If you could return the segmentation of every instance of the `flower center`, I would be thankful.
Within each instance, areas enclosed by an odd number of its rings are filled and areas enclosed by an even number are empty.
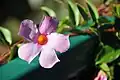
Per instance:
[[[48,37],[47,39],[46,35],[41,34],[40,36],[39,34],[38,40],[37,38],[38,44],[43,45],[47,43],[48,41]]]

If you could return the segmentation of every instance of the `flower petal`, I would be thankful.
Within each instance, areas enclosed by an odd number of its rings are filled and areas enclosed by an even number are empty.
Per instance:
[[[50,33],[52,34],[48,35],[48,44],[46,45],[51,45],[52,49],[53,48],[57,51],[61,53],[62,53],[68,50],[70,46],[69,36],[67,35],[60,34],[56,33]]]
[[[107,80],[107,77],[105,76],[101,76],[101,79],[99,80]]]
[[[107,80],[107,76],[105,72],[101,70],[98,72],[97,78],[96,76],[94,80]]]
[[[37,29],[35,24],[34,24],[32,20],[25,19],[27,20],[23,20],[20,25],[19,34],[18,32],[19,35],[24,37],[26,39],[30,41],[31,41],[36,34],[37,33]]]
[[[33,43],[25,43],[27,44],[23,44],[18,50],[18,54],[19,58],[20,58],[28,62],[29,63],[39,54],[41,50],[41,46]]]
[[[42,51],[41,50],[41,54],[39,60],[41,66],[45,68],[52,68],[56,63],[60,61],[57,57],[56,53],[55,53],[54,49],[53,49],[49,47],[44,47]]]
[[[39,26],[40,27],[39,30],[41,34],[50,34],[51,32],[55,32],[58,24],[58,20],[57,22],[56,18],[48,17],[50,16],[45,16],[43,19],[43,20]]]

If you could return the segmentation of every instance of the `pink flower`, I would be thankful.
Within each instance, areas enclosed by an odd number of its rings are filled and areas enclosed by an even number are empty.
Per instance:
[[[28,62],[29,63],[38,55],[40,54],[39,61],[40,65],[45,68],[52,68],[57,62],[61,62],[60,61],[57,56],[56,51],[60,52],[61,53],[62,53],[68,50],[70,46],[69,37],[70,36],[61,34],[55,32],[58,25],[58,21],[54,18],[47,16],[46,15],[43,19],[43,20],[39,26],[38,28],[36,25],[32,22],[34,21],[29,20],[25,20],[21,22],[20,28],[19,31],[19,35],[23,36],[25,39],[29,41],[29,43],[23,44],[18,50],[18,54],[19,58],[20,58]]]
[[[107,75],[104,73],[106,72],[104,72],[101,70],[100,70],[97,76],[94,80],[107,80]]]

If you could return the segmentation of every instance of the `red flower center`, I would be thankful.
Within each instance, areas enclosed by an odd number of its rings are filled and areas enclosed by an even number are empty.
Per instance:
[[[48,41],[48,39],[46,35],[41,34],[40,36],[39,34],[38,40],[37,38],[38,44],[43,45],[47,43]]]

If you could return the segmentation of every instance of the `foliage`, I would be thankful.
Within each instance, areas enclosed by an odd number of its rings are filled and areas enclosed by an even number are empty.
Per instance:
[[[51,9],[47,7],[43,6],[40,8],[40,9],[46,13],[46,15],[54,17],[56,17],[56,13]]]
[[[98,21],[99,16],[98,13],[97,8],[88,0],[86,0],[89,11],[91,15],[91,17],[96,24]]]
[[[120,61],[117,60],[120,58],[120,31],[117,24],[119,24],[120,26],[120,23],[116,22],[116,19],[119,19],[120,21],[120,4],[114,4],[112,7],[113,15],[111,16],[99,16],[99,12],[97,8],[92,3],[90,0],[86,0],[86,2],[87,8],[86,8],[80,4],[75,2],[71,0],[67,0],[65,4],[68,6],[67,9],[69,14],[64,19],[59,21],[59,24],[57,30],[58,33],[67,33],[65,32],[75,33],[78,35],[95,35],[98,37],[99,41],[99,45],[102,46],[97,52],[96,55],[95,62],[95,66],[100,69],[104,71],[105,71],[108,76],[109,80],[112,80],[113,78],[113,72],[114,66],[115,64],[120,65]],[[11,55],[9,59],[10,60],[11,60],[14,53],[14,48],[20,44],[22,42],[16,43],[12,45],[12,40],[10,31],[8,29],[1,27],[0,28],[0,43],[6,44],[11,47],[10,48]],[[41,6],[43,7],[39,8],[49,16],[56,17],[56,13],[51,9],[45,6]],[[106,1],[107,2],[103,1],[108,5],[107,1],[110,3],[113,0],[108,0]],[[109,39],[111,39],[112,42],[111,43]],[[109,37],[111,38],[106,38]],[[99,47],[98,45],[97,47]]]
[[[1,27],[0,28],[0,39],[1,43],[11,45],[12,44],[12,40],[11,33],[8,29]]]
[[[72,24],[76,26],[78,26],[80,22],[80,17],[81,17],[78,9],[76,4],[73,3],[72,0],[67,0],[68,2],[68,6],[69,18],[70,19]]]

